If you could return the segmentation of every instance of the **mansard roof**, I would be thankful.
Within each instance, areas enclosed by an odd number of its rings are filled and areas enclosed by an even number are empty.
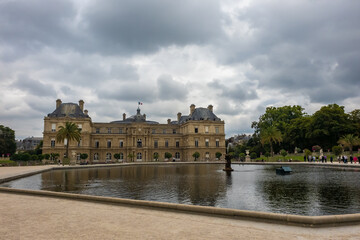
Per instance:
[[[78,104],[72,103],[62,103],[59,107],[55,108],[57,109],[51,113],[48,114],[48,117],[63,117],[82,118],[91,118],[81,110]]]
[[[184,115],[180,117],[180,121],[173,121],[170,123],[175,124],[181,124],[187,121],[192,120],[199,121],[203,120],[212,121],[221,121],[221,119],[216,116],[212,111],[207,108],[206,108],[198,107],[200,108],[195,108],[195,109],[192,114],[191,114],[187,116]]]

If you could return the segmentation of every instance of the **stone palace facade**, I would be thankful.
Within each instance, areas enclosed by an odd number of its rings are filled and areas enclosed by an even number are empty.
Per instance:
[[[172,121],[168,119],[166,124],[161,124],[155,121],[150,121],[146,119],[146,115],[140,113],[140,108],[138,108],[136,114],[127,118],[124,112],[123,119],[107,123],[92,122],[87,110],[84,110],[84,101],[80,100],[78,104],[74,103],[63,103],[59,98],[56,102],[56,109],[44,118],[43,149],[44,154],[58,153],[62,160],[65,152],[65,143],[56,142],[56,136],[59,126],[64,126],[66,122],[71,122],[76,123],[81,130],[81,142],[70,142],[69,151],[69,155],[79,160],[82,153],[88,154],[88,161],[93,163],[108,162],[115,162],[114,154],[120,154],[120,161],[135,161],[193,161],[195,157],[191,156],[196,152],[200,153],[199,161],[216,160],[216,152],[222,153],[222,159],[224,159],[225,153],[225,141],[224,122],[214,114],[212,104],[205,108],[196,108],[194,104],[191,105],[189,115],[183,115],[178,112],[176,121]],[[171,153],[171,159],[166,159],[165,153]]]

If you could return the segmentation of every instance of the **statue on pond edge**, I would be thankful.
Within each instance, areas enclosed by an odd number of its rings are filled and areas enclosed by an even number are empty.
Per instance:
[[[225,168],[222,170],[228,172],[233,171],[232,167],[231,169],[231,156],[228,154],[226,154],[225,157],[225,162],[226,160],[225,164]]]

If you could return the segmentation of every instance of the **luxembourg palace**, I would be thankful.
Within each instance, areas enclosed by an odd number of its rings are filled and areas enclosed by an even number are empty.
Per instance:
[[[147,120],[146,115],[141,113],[138,107],[136,114],[129,117],[128,118],[124,112],[122,120],[118,120],[107,123],[97,122],[92,122],[87,110],[84,110],[84,101],[80,100],[78,103],[63,103],[59,98],[56,102],[56,109],[44,118],[43,149],[44,154],[58,153],[61,161],[65,153],[65,146],[66,142],[56,142],[56,136],[59,126],[64,126],[66,122],[71,122],[76,123],[81,130],[81,142],[69,142],[69,156],[80,161],[80,154],[86,153],[88,156],[87,161],[93,163],[116,162],[115,154],[120,157],[119,161],[193,161],[195,152],[200,153],[198,161],[211,161],[216,160],[216,153],[220,151],[223,160],[225,154],[225,142],[224,121],[219,118],[214,114],[212,104],[206,108],[198,107],[197,109],[193,103],[190,107],[189,115],[182,115],[182,113],[178,113],[175,122],[168,118],[167,123],[163,124],[153,121]],[[169,153],[172,155],[171,159],[166,158],[165,153]]]

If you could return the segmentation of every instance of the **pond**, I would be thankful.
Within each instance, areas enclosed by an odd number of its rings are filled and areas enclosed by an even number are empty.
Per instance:
[[[147,165],[61,170],[54,170],[5,183],[0,186],[23,189],[44,190],[82,194],[165,202],[226,208],[312,216],[340,214],[360,213],[360,171],[356,169],[329,168],[306,166],[291,166],[294,174],[288,175],[276,175],[275,169],[280,166],[266,165],[231,165],[235,169],[230,175],[222,171],[224,165],[212,164],[187,164],[185,165]]]

